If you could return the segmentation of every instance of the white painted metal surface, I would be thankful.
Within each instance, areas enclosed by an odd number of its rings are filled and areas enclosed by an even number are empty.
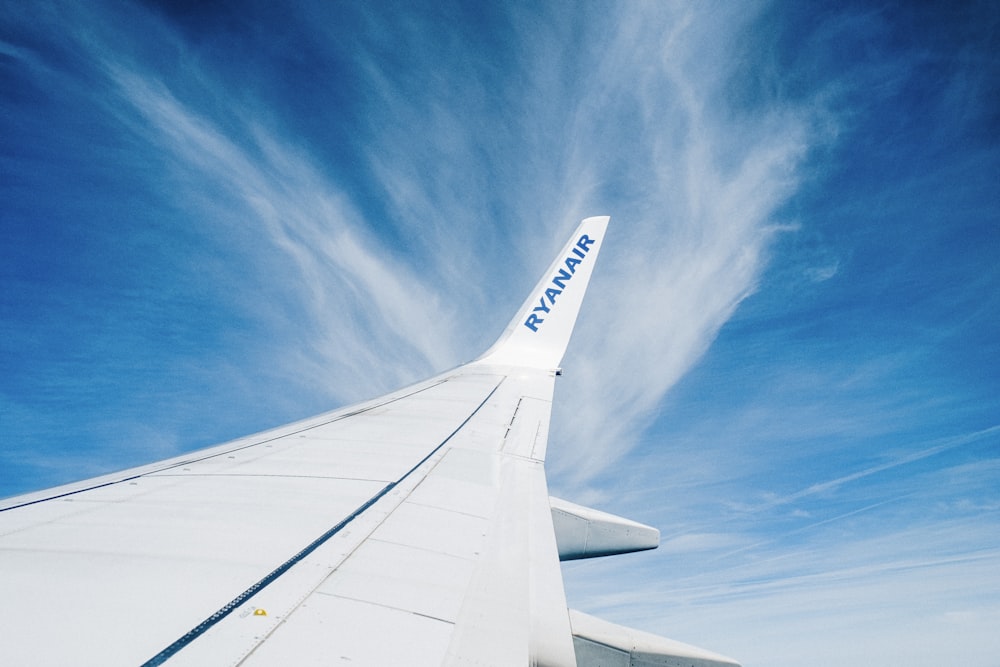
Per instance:
[[[584,220],[547,270],[495,345],[482,357],[482,361],[493,364],[554,369],[558,368],[573,330],[583,297],[606,233],[609,217],[593,217]]]
[[[570,614],[578,667],[740,667],[739,663],[725,656],[693,646],[609,622],[571,609]]]
[[[550,502],[556,539],[560,560],[565,561],[621,554],[658,548],[660,532],[655,528],[618,516],[551,497]]]
[[[0,512],[0,597],[18,603],[0,605],[4,657],[14,664],[142,664],[213,615],[412,469],[471,415],[502,379],[496,376],[456,374],[366,412],[335,413],[316,420],[310,429],[294,428],[216,451],[206,457],[195,455],[136,475],[126,470],[123,481]],[[59,619],[59,642],[51,642],[54,611]],[[122,633],[121,627],[142,630]],[[327,566],[340,564],[335,556]]]

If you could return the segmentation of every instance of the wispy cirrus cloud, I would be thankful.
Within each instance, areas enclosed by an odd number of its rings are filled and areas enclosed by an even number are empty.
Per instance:
[[[289,357],[286,372],[308,375],[313,384],[336,392],[329,378],[372,392],[409,376],[399,367],[421,366],[429,371],[450,362],[450,337],[438,323],[448,317],[447,308],[417,271],[367,230],[370,224],[342,190],[322,172],[305,152],[284,146],[266,128],[236,109],[231,110],[239,123],[234,133],[181,103],[161,82],[115,65],[108,69],[125,102],[141,116],[145,139],[178,157],[190,195],[201,204],[200,218],[223,237],[234,232],[254,238],[252,272],[271,271],[267,279],[281,282],[298,298],[305,334],[298,342],[304,346]]]
[[[567,361],[567,387],[560,387],[563,408],[557,408],[555,438],[568,442],[564,459],[554,447],[556,479],[578,486],[626,454],[664,395],[703,354],[740,302],[756,289],[772,240],[784,228],[776,212],[798,186],[800,165],[810,145],[811,109],[781,104],[742,124],[734,124],[716,107],[733,72],[733,60],[725,55],[725,46],[707,58],[703,48],[706,34],[736,35],[754,15],[742,8],[706,15],[685,8],[660,6],[654,11],[622,11],[611,37],[601,45],[601,64],[581,98],[597,97],[630,123],[604,128],[609,121],[600,108],[579,119],[581,127],[573,136],[600,137],[588,152],[582,145],[573,154],[596,176],[583,182],[600,184],[589,197],[614,214],[609,248],[587,306],[595,311],[584,319]],[[623,152],[615,147],[625,143],[635,149]],[[617,156],[604,164],[602,155]]]
[[[614,216],[610,242],[566,364],[569,370],[556,417],[554,439],[576,443],[570,456],[552,460],[554,478],[578,487],[625,454],[665,392],[698,360],[742,299],[755,290],[772,239],[782,228],[773,215],[796,187],[798,166],[809,147],[810,109],[783,106],[736,126],[712,111],[733,71],[728,57],[704,58],[701,49],[706,33],[736,34],[754,15],[741,9],[709,16],[681,8],[654,5],[616,8],[602,32],[587,24],[579,35],[570,35],[568,15],[559,11],[534,24],[515,11],[513,39],[525,49],[513,71],[480,83],[491,61],[476,55],[444,79],[419,66],[403,76],[379,50],[379,39],[359,37],[352,43],[353,64],[370,82],[360,95],[367,120],[358,128],[369,143],[359,151],[377,182],[395,232],[430,263],[423,266],[371,233],[373,220],[305,150],[288,148],[260,118],[215,99],[212,115],[182,102],[156,74],[116,62],[107,69],[149,142],[175,154],[190,175],[182,180],[204,207],[204,218],[267,243],[251,255],[262,267],[276,267],[270,248],[288,258],[297,275],[280,277],[291,295],[296,279],[303,282],[301,309],[308,335],[298,339],[299,353],[287,356],[288,372],[386,390],[394,384],[379,369],[396,368],[392,379],[415,377],[471,357],[497,334],[565,233],[582,216],[605,212]],[[404,14],[393,19],[409,57],[417,63],[444,56],[470,35],[444,25],[448,40],[430,39],[438,33],[407,22],[429,20]],[[513,274],[522,291],[497,282]],[[541,38],[552,30],[573,45]],[[483,323],[495,323],[495,331],[477,331]]]
[[[660,550],[643,559],[636,557],[623,570],[623,563],[582,562],[565,568],[570,602],[602,616],[740,656],[743,661],[794,666],[808,658],[820,664],[836,665],[866,656],[874,660],[910,660],[917,664],[933,664],[932,656],[946,649],[975,664],[988,664],[990,625],[998,619],[995,570],[1000,558],[996,545],[1000,529],[995,512],[959,514],[940,510],[912,516],[912,498],[874,504],[821,521],[782,530],[772,516],[758,516],[752,523],[717,522],[712,533],[665,538]],[[913,494],[939,487],[945,497],[959,490],[944,485],[951,469],[913,481]],[[982,493],[981,483],[969,483],[969,493]],[[758,542],[750,531],[769,537]],[[731,629],[723,638],[718,631],[719,627]],[[606,586],[609,579],[620,585]]]

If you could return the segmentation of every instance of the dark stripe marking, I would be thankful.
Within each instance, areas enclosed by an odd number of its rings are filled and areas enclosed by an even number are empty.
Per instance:
[[[471,420],[493,395],[502,383],[503,378],[461,424],[429,453],[396,481],[390,483],[359,507],[354,512],[321,535],[274,570],[164,649],[140,667],[154,667],[162,664],[196,639],[265,587],[276,580],[293,566],[304,559],[402,482],[435,454],[448,442]]]

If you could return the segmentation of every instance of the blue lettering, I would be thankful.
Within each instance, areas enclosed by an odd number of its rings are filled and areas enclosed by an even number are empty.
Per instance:
[[[598,241],[585,234],[578,239],[576,246],[570,249],[573,256],[567,256],[564,262],[566,269],[560,268],[557,274],[552,278],[551,282],[554,287],[548,287],[539,301],[539,305],[535,306],[524,322],[524,326],[535,332],[545,320],[535,313],[549,313],[557,298],[566,288],[566,283],[573,277],[577,266],[581,264],[592,245]]]
[[[560,269],[559,273],[552,279],[552,283],[556,285],[559,289],[565,289],[565,282],[572,278],[572,274],[568,272],[564,269]]]

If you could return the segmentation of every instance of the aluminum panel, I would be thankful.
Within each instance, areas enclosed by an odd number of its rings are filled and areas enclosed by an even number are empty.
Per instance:
[[[369,602],[416,613],[451,622],[455,622],[473,567],[473,560],[437,552],[373,539],[366,541],[316,592]]]
[[[378,605],[318,593],[301,605],[286,623],[281,624],[273,634],[253,652],[243,664],[248,667],[283,665],[309,666],[348,665],[355,667],[384,667],[388,665],[405,665],[412,667],[439,665],[452,633],[452,624],[425,616]]]

